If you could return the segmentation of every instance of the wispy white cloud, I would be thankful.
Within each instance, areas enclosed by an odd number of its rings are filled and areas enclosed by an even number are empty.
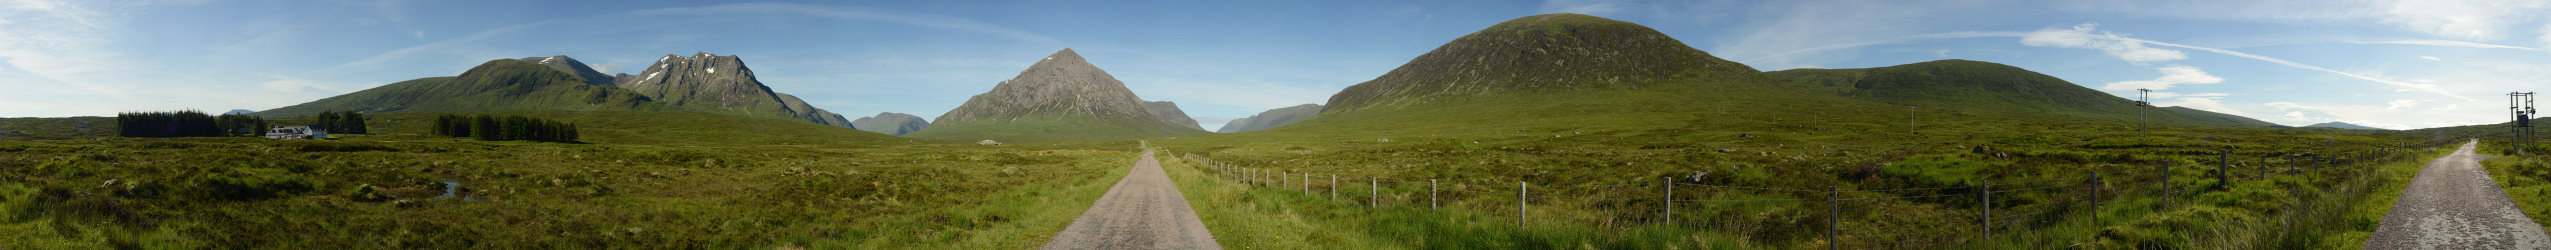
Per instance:
[[[10,100],[0,111],[0,116],[58,116],[103,115],[117,111],[191,109],[222,109],[226,107],[254,107],[272,105],[287,99],[307,97],[306,94],[278,93],[266,90],[268,86],[306,89],[317,82],[297,81],[266,84],[253,81],[233,81],[252,75],[227,72],[209,74],[200,72],[172,73],[159,60],[168,56],[154,54],[147,58],[125,52],[132,47],[149,45],[132,40],[150,38],[152,34],[135,34],[130,24],[137,14],[198,3],[193,1],[112,3],[71,1],[16,0],[0,2],[0,19],[10,20],[10,24],[0,25],[0,58],[10,70],[0,74],[11,80],[0,82],[14,90],[0,94],[0,99]]]
[[[287,76],[275,75],[266,75],[262,74],[258,76],[273,79],[259,84],[259,86],[273,92],[290,93],[298,92],[315,91],[335,92],[339,91],[342,84],[331,83]]]
[[[2220,113],[2242,116],[2248,116],[2248,114],[2233,108],[2221,102],[2218,98],[2198,97],[2183,97],[2171,102],[2167,102],[2155,103],[2156,106],[2169,106],[2184,107]]]
[[[2438,108],[2413,108],[2431,105],[2434,101],[2411,100],[2404,99],[2375,104],[2306,104],[2291,102],[2270,102],[2262,105],[2277,109],[2282,115],[2268,117],[2271,121],[2286,124],[2300,125],[2335,121],[2388,129],[2401,129],[2468,124],[2460,121],[2480,121],[2488,119],[2492,114],[2479,114],[2464,112],[2437,112],[2457,109],[2460,104],[2448,104]]]
[[[2487,41],[2506,38],[2518,23],[2532,21],[2550,9],[2544,9],[2551,2],[2531,0],[2406,0],[2390,2],[2380,20],[2408,30],[2455,38]]]
[[[2095,24],[2082,24],[2067,29],[2051,28],[2028,33],[2022,36],[2021,44],[2031,46],[2092,49],[2101,50],[2120,59],[2135,63],[2158,62],[2186,59],[2185,53],[2175,50],[2150,48],[2144,45],[2144,40],[2128,38],[2114,33],[2096,31]]]
[[[2433,61],[2442,61],[2442,59],[2438,57],[2432,56],[2420,56],[2419,58],[2426,60]]]
[[[562,19],[549,19],[541,21],[512,25],[477,32],[467,36],[428,43],[399,49],[314,71],[313,73],[330,73],[361,70],[378,68],[382,64],[415,56],[426,53],[450,53],[467,48],[465,44],[531,29],[537,27],[557,23]]]
[[[2423,92],[2447,96],[2468,101],[2473,99],[2441,88],[2435,84],[2412,83],[2325,68],[2277,58],[2222,49],[2147,40],[2104,32],[2094,33],[2095,25],[2084,24],[2067,29],[2047,29],[2034,32],[2000,32],[1978,31],[1936,33],[1852,43],[1838,43],[1780,52],[1746,61],[1755,61],[1804,53],[1926,40],[1987,37],[2023,37],[2023,44],[2036,43],[2042,46],[2094,49],[2106,51],[2112,55],[2128,61],[2161,61],[2185,59],[2184,53],[2172,50],[2150,48],[2154,46],[2195,50],[2262,61],[2293,68],[2316,71]]]
[[[849,6],[829,6],[783,3],[741,3],[691,7],[652,9],[629,12],[628,15],[643,16],[751,15],[794,14],[853,20],[866,20],[890,22],[925,27],[973,32],[1032,42],[1054,42],[1059,40],[1030,32],[965,18],[905,12],[881,9]]]
[[[2461,40],[2491,41],[2508,37],[2528,24],[2543,21],[2546,13],[2551,13],[2551,2],[2535,0],[2280,0],[2258,1],[2182,0],[2074,0],[2070,1],[2055,1],[2054,5],[2067,12],[2099,14],[2124,14],[2130,17],[2213,20],[2236,20],[2282,22],[2358,21]]]
[[[2540,46],[2544,46],[2541,48],[2551,48],[2551,23],[2545,23],[2541,29],[2539,29],[2540,36],[2537,41],[2540,42]]]
[[[1908,37],[1919,37],[1943,22],[1982,22],[1995,20],[2001,16],[1971,12],[1991,9],[1996,1],[1984,0],[1894,1],[1841,0],[1837,1],[1765,1],[1749,6],[1709,6],[1705,3],[1694,6],[1695,16],[1732,16],[1724,13],[1740,10],[1751,15],[1750,19],[1730,24],[1736,27],[1729,39],[1704,50],[1762,69],[1779,69],[1830,63],[1822,60],[1844,59],[1861,56],[1849,50],[1868,45],[1899,42]],[[1937,36],[1956,36],[1973,34],[1937,34]],[[1683,10],[1669,6],[1668,10]]]
[[[2162,90],[2170,89],[2180,84],[2211,84],[2223,82],[2225,79],[2211,75],[2196,67],[2188,66],[2170,66],[2157,69],[2163,75],[2153,80],[2121,81],[2107,84],[2102,88],[2112,90],[2135,90],[2139,89]]]
[[[2507,49],[2533,51],[2544,51],[2538,48],[2493,44],[2448,40],[2390,40],[2388,41],[2343,41],[2344,43],[2359,44],[2383,44],[2414,45],[2473,48],[2496,49]]]
[[[2389,106],[2385,109],[2391,109],[2395,110],[2410,107],[2414,107],[2418,105],[2420,101],[2409,99],[2398,99],[2400,100],[2395,100],[2388,103]]]
[[[2145,43],[2161,46],[2197,50],[2267,62],[2294,68],[2325,72],[2351,78],[2422,91],[2469,101],[2478,99],[2466,97],[2441,88],[2435,84],[2418,84],[2348,72],[2341,71],[2270,57],[2228,50],[2171,43],[2141,40]]]
[[[1888,44],[1902,43],[1927,40],[1988,37],[2018,37],[2026,35],[2026,32],[1998,32],[1970,31],[1968,32],[1952,32],[1925,34],[1861,42],[1834,43],[1787,50],[1746,58],[1738,61],[1762,61],[1778,59],[1798,55]]]
[[[106,22],[113,21],[101,13],[84,8],[76,3],[32,0],[21,0],[0,3],[0,19],[14,20],[11,25],[0,26],[0,57],[12,66],[41,77],[73,85],[88,85],[95,81],[96,73],[112,70],[119,67],[116,58],[121,55],[105,48],[108,43]]]

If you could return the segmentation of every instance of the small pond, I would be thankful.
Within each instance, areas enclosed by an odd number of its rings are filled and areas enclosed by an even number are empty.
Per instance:
[[[445,184],[445,191],[440,195],[433,198],[435,199],[455,198],[457,189],[460,185],[459,182],[451,180],[446,180],[442,182]],[[474,196],[458,196],[465,201],[475,201]]]

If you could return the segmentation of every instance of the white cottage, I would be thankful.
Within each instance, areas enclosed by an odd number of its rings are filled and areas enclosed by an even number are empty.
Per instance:
[[[327,138],[326,130],[322,126],[316,125],[306,125],[302,126],[274,126],[270,128],[268,133],[263,136],[270,139],[323,139]]]

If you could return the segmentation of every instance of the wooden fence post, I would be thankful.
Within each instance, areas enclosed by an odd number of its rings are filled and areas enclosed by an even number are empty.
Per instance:
[[[1841,242],[1839,235],[1839,209],[1838,186],[1829,186],[1828,198],[1829,212],[1828,232],[1829,242],[1828,240],[1829,249],[1838,249]]]
[[[1527,214],[1528,208],[1528,190],[1529,186],[1528,182],[1519,182],[1518,197],[1518,228],[1522,227],[1526,225],[1528,218]]]
[[[1332,201],[1337,200],[1337,196],[1336,192],[1338,188],[1338,179],[1337,175],[1332,175],[1330,198]]]
[[[1663,180],[1662,184],[1664,184],[1664,195],[1661,200],[1663,201],[1663,207],[1661,217],[1661,224],[1671,225],[1671,217],[1673,201],[1672,197],[1673,184],[1672,177],[1661,177]]]
[[[2099,220],[2100,208],[2100,202],[2104,184],[2099,171],[2094,170],[2091,183],[2091,207],[2094,208],[2090,211],[2094,227],[2103,223]]]
[[[1982,225],[1980,229],[1982,233],[1982,242],[1989,242],[1992,234],[1992,227],[1991,217],[1992,211],[1991,192],[1992,194],[1990,179],[1982,180],[1982,184],[1980,187],[1981,216],[1980,220]]]
[[[2229,178],[2228,161],[2222,161],[2228,158],[2228,150],[2224,150],[2219,152],[2219,161],[2217,173],[2218,173],[2218,182],[2215,188],[2218,191],[2228,191],[2230,187],[2231,183]]]
[[[1429,182],[1430,183],[1429,188],[1430,186],[1429,198],[1430,210],[1438,209],[1436,194],[1437,194],[1437,184],[1435,179],[1430,179]]]
[[[1374,179],[1368,179],[1369,186],[1369,190],[1371,190],[1370,202],[1368,207],[1378,208],[1378,178]]]
[[[2165,163],[2161,170],[2163,191],[2161,191],[2164,204],[2163,208],[2166,209],[2172,207],[2172,202],[2171,195],[2175,192],[2171,188],[2170,177],[2172,174],[2170,168],[2176,161],[2165,161]]]

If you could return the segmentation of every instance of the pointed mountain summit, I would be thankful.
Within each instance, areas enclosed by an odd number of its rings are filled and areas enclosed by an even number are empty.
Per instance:
[[[1416,104],[1449,97],[1462,97],[1511,92],[1559,91],[1643,87],[1690,79],[1750,78],[1759,77],[1759,71],[1741,64],[1717,58],[1649,28],[1632,23],[1579,14],[1562,13],[1528,16],[1507,21],[1459,38],[1422,55],[1378,78],[1349,87],[1329,99],[1326,112],[1355,111],[1374,107]]]
[[[850,126],[850,122],[840,115],[813,107],[795,96],[773,91],[759,81],[739,57],[731,55],[722,56],[701,52],[687,57],[667,54],[640,74],[617,77],[618,85],[670,105],[679,106],[698,111],[807,121],[825,125]]]
[[[527,57],[518,60],[534,62],[555,69],[572,74],[581,81],[589,84],[602,85],[610,85],[615,83],[614,77],[600,72],[579,61],[564,55],[555,55],[548,57]]]
[[[1144,103],[1147,108],[1154,112],[1160,118],[1179,124],[1198,129],[1202,129],[1200,125],[1193,119],[1184,113],[1174,102],[1168,101],[1149,101]]]
[[[974,96],[961,106],[937,117],[927,129],[910,134],[914,137],[965,140],[989,139],[1010,141],[1123,139],[1208,134],[1202,129],[1172,121],[1151,109],[1120,81],[1084,59],[1071,49],[1065,49],[1048,56],[1024,70],[1012,79],[1003,81],[988,92]]]

